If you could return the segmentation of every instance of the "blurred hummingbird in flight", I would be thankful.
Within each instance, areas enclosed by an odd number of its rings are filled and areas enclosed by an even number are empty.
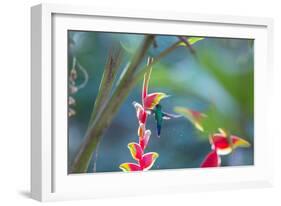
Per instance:
[[[159,104],[157,104],[153,110],[150,110],[150,112],[154,114],[155,120],[156,120],[157,132],[158,137],[160,137],[161,130],[163,122],[163,119],[168,120],[172,118],[178,118],[182,116],[183,115],[180,115],[170,114],[162,111],[162,106]]]

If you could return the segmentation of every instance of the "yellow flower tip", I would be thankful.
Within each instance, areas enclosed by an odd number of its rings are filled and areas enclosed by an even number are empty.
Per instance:
[[[224,129],[220,128],[218,128],[218,131],[226,137],[228,136],[226,131]]]
[[[232,146],[234,149],[238,147],[240,147],[247,148],[251,146],[251,144],[247,141],[239,137],[231,135],[233,136],[230,137],[232,142]]]
[[[153,152],[152,157],[155,161],[159,156],[159,154],[155,152]]]
[[[136,143],[132,142],[127,145],[127,147],[130,149],[134,147],[132,146]]]
[[[247,142],[249,141],[244,140],[245,142],[244,146],[245,145],[247,147],[251,147],[251,143]]]
[[[172,95],[168,95],[164,93],[160,93],[159,96],[160,100],[166,98],[170,97]]]
[[[195,126],[199,131],[204,132],[204,129],[202,125],[197,122],[196,124],[195,122]]]
[[[202,124],[201,123],[201,118],[207,117],[207,115],[203,113],[195,111],[193,111],[189,109],[184,107],[176,106],[175,108],[174,106],[174,111],[179,114],[183,116],[192,123],[195,127],[197,129],[202,132],[204,132],[204,129]]]
[[[133,157],[134,158],[137,152],[135,146],[133,146],[137,143],[129,143],[128,146],[127,146],[131,153]]]
[[[152,94],[157,94],[155,99],[155,103],[159,103],[162,99],[170,97],[171,96],[164,93],[158,92],[160,93],[156,92],[158,93],[154,93]]]
[[[234,145],[236,147],[245,147],[246,148],[251,147],[251,144],[247,141],[243,139],[239,139]]]
[[[134,159],[138,161],[141,159],[142,159],[143,151],[143,150],[142,146],[138,143],[132,142],[133,143],[129,143],[128,146],[128,147],[133,158]],[[141,141],[140,142],[141,144]]]
[[[201,117],[206,118],[208,117],[208,115],[204,113],[201,113]]]
[[[129,164],[124,163],[120,165],[119,168],[124,172],[129,172],[130,170],[129,166],[127,165]]]
[[[133,158],[133,159],[138,160],[141,158],[142,154],[143,153],[141,148],[140,145],[134,142],[132,142],[128,144],[128,149],[129,149],[131,154]]]

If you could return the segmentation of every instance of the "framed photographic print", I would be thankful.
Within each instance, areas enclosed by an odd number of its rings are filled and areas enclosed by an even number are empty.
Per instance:
[[[142,11],[125,11],[102,8],[76,7],[50,4],[45,4],[32,7],[32,121],[31,188],[32,198],[42,201],[103,197],[110,196],[188,191],[266,186],[272,185],[272,137],[269,129],[270,85],[272,57],[272,19],[262,18],[200,15],[180,13],[165,13]]]

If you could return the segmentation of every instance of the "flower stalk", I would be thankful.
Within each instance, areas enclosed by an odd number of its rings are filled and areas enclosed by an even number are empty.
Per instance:
[[[141,98],[142,100],[142,105],[136,102],[133,102],[133,106],[135,107],[136,111],[136,115],[138,119],[138,143],[132,142],[128,144],[128,148],[133,158],[138,163],[125,162],[118,167],[125,172],[140,171],[146,171],[150,169],[153,165],[156,160],[159,156],[158,153],[154,152],[145,153],[145,150],[148,144],[151,135],[151,131],[146,129],[146,123],[148,115],[147,109],[153,109],[155,105],[159,103],[164,93],[153,93],[153,95],[151,98],[151,94],[148,94],[148,87],[151,73],[152,69],[152,65],[153,59],[148,57],[147,65],[149,66],[149,70],[144,75],[143,85]],[[148,105],[147,101],[148,97],[150,100]]]

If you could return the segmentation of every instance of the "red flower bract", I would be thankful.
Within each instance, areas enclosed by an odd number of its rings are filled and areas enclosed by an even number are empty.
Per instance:
[[[151,131],[150,130],[146,130],[144,134],[144,135],[139,138],[139,143],[142,149],[145,150],[146,147],[148,143],[151,133]]]
[[[155,161],[158,157],[159,156],[158,154],[154,152],[149,152],[151,153],[147,153],[143,155],[141,160],[139,161],[140,165],[143,170],[149,170],[153,165]]]
[[[137,171],[141,171],[142,169],[138,164],[132,163],[124,163],[122,164],[118,167],[124,171],[124,172]]]
[[[159,93],[152,93],[146,96],[143,101],[144,103],[144,108],[147,109],[152,109],[164,98],[168,97],[169,96],[164,93],[163,93],[157,92]]]
[[[216,133],[210,136],[209,140],[212,148],[212,151],[209,153],[207,155],[203,161],[201,165],[201,167],[216,167],[220,166],[220,155],[227,155],[231,153],[235,148],[240,147],[248,147],[251,145],[247,141],[239,137],[232,135],[228,136],[226,132],[225,133],[222,129],[218,129],[220,133]]]
[[[228,138],[224,136],[225,135],[218,133],[220,134],[214,134],[210,139],[211,145],[212,143],[212,148],[217,151],[219,155],[224,155],[228,154],[232,151],[231,144],[229,142]]]
[[[135,143],[129,143],[128,146],[129,149],[133,158],[138,161],[142,159],[143,151],[143,150],[139,144]]]
[[[209,153],[207,155],[203,161],[200,167],[202,168],[209,167],[216,167],[220,166],[221,162],[221,160],[219,156],[215,150],[214,150]]]
[[[155,152],[143,153],[147,146],[150,138],[151,132],[150,130],[146,130],[146,122],[148,114],[145,109],[153,109],[154,106],[160,102],[160,100],[167,96],[166,94],[162,93],[157,93],[147,94],[148,90],[148,85],[150,77],[151,71],[151,66],[149,72],[144,74],[144,79],[142,93],[142,101],[143,105],[133,101],[133,105],[136,110],[136,115],[139,123],[138,130],[139,143],[132,142],[132,143],[127,144],[132,156],[138,163],[123,163],[118,167],[125,172],[138,171],[145,171],[150,169],[153,165],[159,155]],[[152,59],[149,59],[149,64]]]
[[[142,106],[143,105],[138,104],[140,103],[134,102],[133,103],[133,104],[136,109],[136,114],[140,124],[143,123],[141,124],[145,124],[147,118],[147,114]]]

